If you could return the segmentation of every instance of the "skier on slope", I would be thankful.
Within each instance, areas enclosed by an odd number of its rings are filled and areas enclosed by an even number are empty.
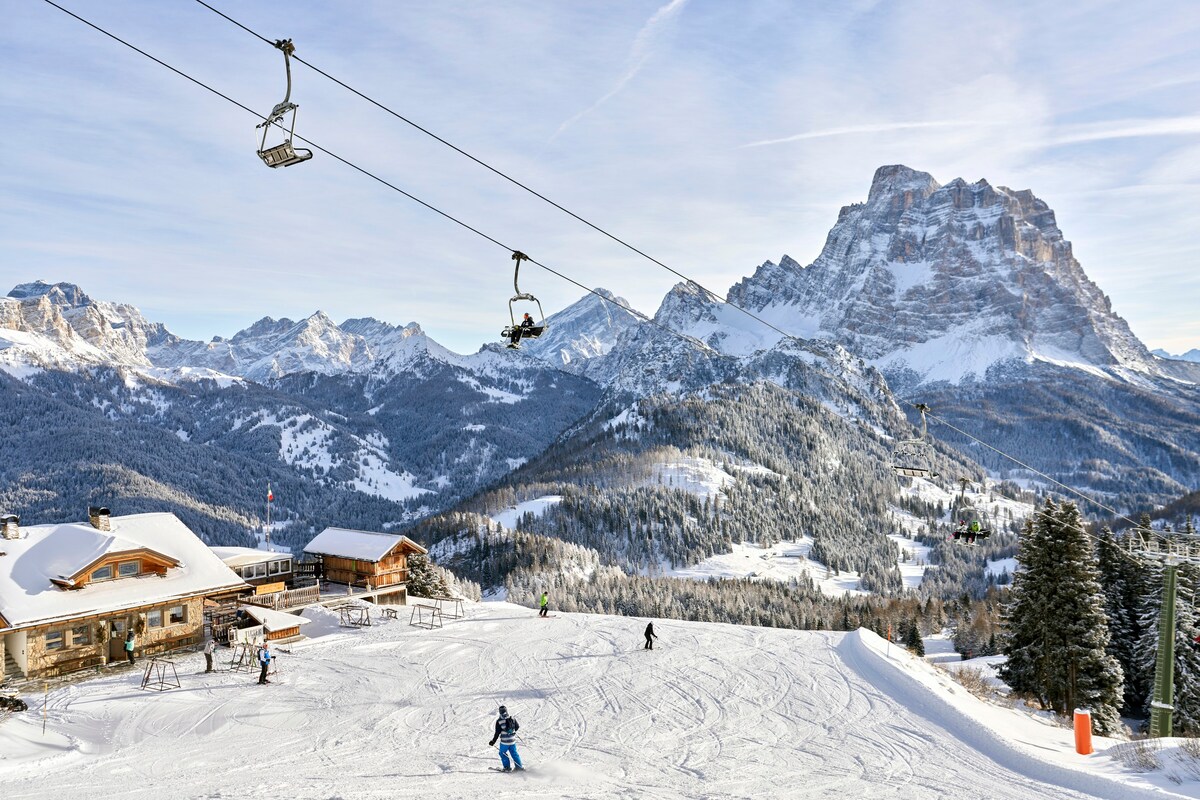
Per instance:
[[[260,666],[260,674],[258,684],[266,684],[271,682],[267,678],[268,670],[272,657],[268,644],[264,643],[258,651],[258,659]]]
[[[658,638],[653,629],[653,624],[651,620],[648,624],[645,630],[644,634],[646,641],[643,649],[653,649],[653,639]]]
[[[206,666],[205,673],[211,673],[214,671],[213,666],[213,660],[216,644],[215,638],[209,638],[204,647],[204,654],[206,662]]]
[[[539,616],[544,617],[548,617],[548,592],[543,591],[539,600],[540,607]]]
[[[499,715],[495,723],[494,735],[488,746],[494,746],[498,738],[500,742],[499,754],[504,772],[511,772],[514,767],[510,765],[510,756],[515,765],[515,769],[519,771],[524,769],[522,762],[516,748],[515,739],[519,726],[515,718],[510,716],[505,706],[501,705],[498,710]]]

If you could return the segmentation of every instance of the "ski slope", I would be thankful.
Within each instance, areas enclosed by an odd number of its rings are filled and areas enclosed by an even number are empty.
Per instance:
[[[36,710],[0,723],[0,784],[4,798],[271,798],[565,798],[952,798],[1112,798],[1200,796],[1200,782],[1167,788],[1119,774],[1110,758],[1072,754],[1069,731],[942,687],[934,668],[865,633],[806,632],[660,620],[656,650],[641,650],[644,620],[574,613],[539,620],[532,610],[503,603],[468,604],[468,617],[433,631],[411,628],[404,617],[362,629],[339,629],[331,612],[310,609],[312,639],[279,654],[275,683],[259,687],[249,673],[202,674],[199,654],[179,657],[182,688],[159,693],[137,691],[140,675],[126,670],[50,690],[46,737]],[[493,772],[497,750],[488,747],[496,707],[504,702],[521,723],[519,747],[529,771],[510,775]],[[1000,734],[994,723],[972,717],[971,703],[1004,716],[1010,729]]]

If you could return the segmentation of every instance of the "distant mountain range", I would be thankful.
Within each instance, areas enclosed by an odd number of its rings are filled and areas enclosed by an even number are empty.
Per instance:
[[[513,352],[493,343],[470,355],[455,354],[428,337],[417,323],[398,326],[366,317],[337,324],[320,311],[301,321],[265,318],[233,336],[204,342],[182,339],[129,305],[95,300],[74,285],[38,282],[18,285],[0,303],[0,416],[14,435],[0,445],[0,507],[44,521],[75,516],[84,503],[99,500],[124,512],[170,506],[216,541],[233,542],[260,516],[267,479],[280,497],[278,538],[295,543],[328,522],[354,527],[395,527],[452,507],[473,508],[554,488],[603,486],[633,502],[659,460],[681,456],[723,466],[743,513],[755,513],[754,493],[782,491],[772,480],[809,487],[740,533],[803,518],[827,559],[842,551],[859,571],[886,569],[888,545],[878,538],[899,495],[887,464],[892,438],[912,435],[910,403],[927,401],[941,419],[1067,484],[1100,494],[1131,512],[1176,498],[1200,485],[1200,365],[1148,352],[1075,259],[1048,206],[1030,193],[956,179],[943,186],[926,173],[891,165],[877,170],[865,202],[843,207],[819,257],[806,267],[788,256],[763,263],[729,290],[728,299],[792,335],[786,337],[688,283],[672,288],[648,325],[601,289],[549,318],[547,334]],[[983,473],[1043,483],[1042,479],[946,425],[930,428],[946,478]],[[683,547],[635,544],[639,564],[652,565],[655,551],[687,560],[715,543]],[[599,514],[597,505],[565,503],[562,513]],[[588,547],[608,529],[593,514]],[[674,507],[658,495],[647,508]]]
[[[1156,349],[1151,352],[1161,358],[1186,361],[1200,363],[1200,349],[1192,349],[1184,353],[1177,355],[1171,354],[1162,349]]]

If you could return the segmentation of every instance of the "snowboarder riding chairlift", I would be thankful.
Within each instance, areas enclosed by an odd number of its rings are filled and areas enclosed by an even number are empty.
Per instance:
[[[516,748],[515,740],[516,734],[519,729],[519,723],[509,715],[505,706],[501,705],[498,710],[499,715],[495,723],[495,732],[488,746],[494,746],[498,738],[500,742],[499,754],[504,772],[510,772],[514,769],[510,764],[510,756],[515,765],[515,769],[519,771],[524,769],[519,755]]]

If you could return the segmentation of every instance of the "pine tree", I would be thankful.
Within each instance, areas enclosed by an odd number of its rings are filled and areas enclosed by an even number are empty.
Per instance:
[[[919,657],[924,657],[925,651],[917,619],[914,617],[910,623],[905,637],[904,644],[907,649]]]
[[[1111,530],[1106,527],[1101,532],[1098,540],[1097,551],[1101,583],[1105,590],[1105,609],[1109,620],[1110,642],[1108,651],[1121,665],[1125,677],[1122,708],[1122,714],[1141,717],[1145,714],[1147,699],[1152,689],[1153,670],[1146,671],[1141,655],[1143,644],[1144,626],[1141,605],[1146,594],[1151,591],[1144,566],[1116,540]]]
[[[1046,649],[1046,625],[1041,613],[1048,605],[1046,581],[1053,578],[1053,561],[1047,561],[1047,543],[1050,515],[1054,508],[1048,500],[1043,509],[1030,517],[1018,542],[1017,562],[1019,566],[1002,613],[1003,635],[1001,645],[1007,659],[998,672],[1015,693],[1035,696],[1045,707],[1047,703],[1045,692],[1048,668]]]
[[[1090,707],[1096,731],[1103,735],[1114,733],[1120,726],[1119,711],[1122,701],[1123,673],[1119,662],[1107,652],[1110,640],[1103,595],[1091,539],[1083,528],[1084,522],[1076,506],[1069,502],[1063,504],[1051,521],[1052,536],[1061,557],[1061,572],[1051,599],[1051,614],[1053,618],[1051,653],[1060,666],[1051,673],[1048,693],[1055,711],[1065,714],[1078,706]]]
[[[1091,709],[1096,731],[1104,735],[1117,731],[1122,694],[1123,675],[1119,662],[1107,652],[1110,639],[1096,560],[1078,508],[1070,502],[1057,507],[1049,498],[1027,527],[1017,555],[1023,567],[1017,574],[1005,617],[1007,627],[1005,649],[1009,657],[1001,676],[1018,692],[1031,694],[1061,715],[1080,705]]]

